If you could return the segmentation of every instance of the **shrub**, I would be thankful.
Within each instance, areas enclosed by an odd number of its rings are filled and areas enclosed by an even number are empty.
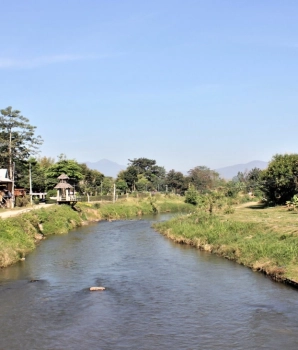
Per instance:
[[[192,205],[197,205],[198,203],[199,198],[199,194],[192,185],[185,193],[185,203],[194,204]]]
[[[19,207],[24,207],[29,204],[29,198],[25,196],[23,197],[19,196],[17,197],[16,198],[16,206]]]

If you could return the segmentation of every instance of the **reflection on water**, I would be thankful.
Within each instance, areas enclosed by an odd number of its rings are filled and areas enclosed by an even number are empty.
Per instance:
[[[97,349],[219,349],[296,349],[298,345],[298,304],[297,291],[271,281],[263,276],[231,262],[186,246],[177,245],[150,229],[153,217],[144,220],[104,222],[81,228],[67,235],[53,236],[44,241],[25,261],[0,271],[0,349],[86,349],[90,347]],[[103,292],[89,292],[89,286],[104,286],[108,288]]]

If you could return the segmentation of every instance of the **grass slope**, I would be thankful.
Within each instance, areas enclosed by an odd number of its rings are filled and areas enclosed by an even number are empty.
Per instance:
[[[78,203],[76,207],[76,211],[67,205],[53,206],[31,211],[11,218],[3,219],[0,218],[0,267],[5,267],[14,263],[23,258],[29,252],[35,248],[37,242],[49,234],[61,234],[69,232],[73,228],[80,226],[87,221],[120,219],[131,218],[147,214],[161,212],[178,212],[189,211],[191,207],[190,205],[183,203],[182,199],[175,197],[160,197],[139,200],[135,198],[128,201],[106,204],[97,203],[93,204],[89,203]]]
[[[156,230],[179,243],[183,243],[190,244],[201,249],[206,250],[232,260],[256,270],[261,271],[269,275],[276,280],[281,281],[292,281],[293,284],[298,283],[298,216],[296,212],[291,212],[282,207],[268,208],[264,208],[256,203],[238,207],[233,214],[226,214],[208,215],[207,213],[198,211],[190,215],[177,217],[167,222],[159,223],[155,225]]]

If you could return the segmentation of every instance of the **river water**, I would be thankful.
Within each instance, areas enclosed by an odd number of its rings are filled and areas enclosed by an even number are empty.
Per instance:
[[[22,262],[0,271],[0,349],[48,350],[53,349],[101,349],[105,350],[130,349],[146,350],[155,349],[298,349],[298,291],[284,285],[276,283],[260,274],[226,260],[190,247],[176,244],[151,229],[152,221],[165,219],[166,215],[131,221],[102,222],[80,228],[66,235],[53,236],[42,242],[39,247]],[[89,292],[89,286],[105,286],[106,290],[102,292]]]

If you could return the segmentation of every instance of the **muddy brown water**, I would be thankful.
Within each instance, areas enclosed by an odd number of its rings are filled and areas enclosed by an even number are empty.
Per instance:
[[[101,349],[105,350],[126,349],[150,350],[157,349],[298,349],[298,291],[290,287],[276,283],[262,275],[234,263],[190,247],[175,244],[153,230],[150,226],[154,220],[164,220],[165,216],[126,221],[102,222],[78,229],[66,235],[51,236],[22,262],[0,271],[0,349],[47,349]],[[107,290],[100,292],[89,292],[90,286],[105,286]]]

